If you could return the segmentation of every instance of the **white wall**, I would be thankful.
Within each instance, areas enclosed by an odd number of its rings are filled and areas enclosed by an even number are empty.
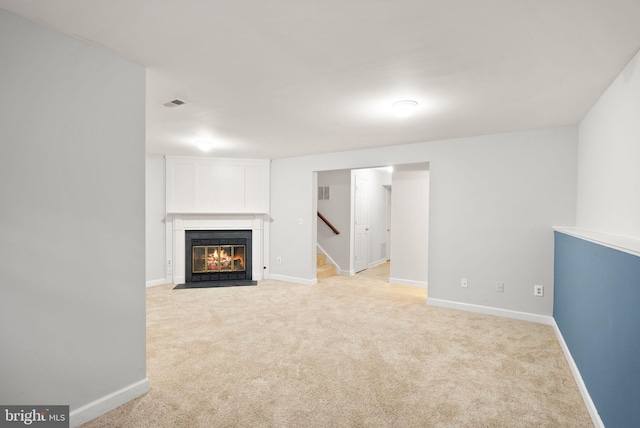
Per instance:
[[[553,225],[575,225],[577,144],[577,126],[568,126],[539,130],[414,144],[286,159],[273,160],[271,171],[271,223],[270,266],[273,273],[308,282],[313,279],[315,256],[315,223],[311,221],[313,215],[313,171],[370,167],[421,162],[430,162],[430,205],[428,278],[430,298],[481,305],[545,315],[552,314],[553,288]],[[533,284],[547,285],[544,298],[533,296]],[[505,293],[495,293],[495,281],[505,282]],[[469,288],[461,288],[459,280],[464,277],[469,279]],[[276,266],[274,258],[279,255],[283,257],[283,263]],[[304,223],[298,226],[299,217]]]
[[[165,250],[166,242],[165,219],[166,215],[165,208],[165,159],[163,155],[147,154],[145,160],[145,181],[146,233],[146,279],[147,285],[156,285],[166,283],[166,257]]]
[[[317,200],[317,210],[321,213],[341,232],[338,236],[332,230],[319,219],[317,221],[317,242],[327,253],[337,265],[342,274],[348,274],[350,269],[350,252],[351,200],[351,175],[349,170],[340,170],[336,171],[318,172],[318,186],[331,186],[331,200]]]
[[[3,200],[0,215],[0,268],[1,288],[0,309],[0,404],[69,404],[72,411],[124,388],[147,390],[145,355],[145,194],[144,180],[145,68],[84,43],[41,28],[32,23],[0,10],[0,194]]]
[[[393,191],[392,200],[392,249],[392,257],[390,269],[390,283],[426,287],[428,282],[428,251],[429,229],[429,175],[428,164],[416,164],[400,165],[394,169],[392,180]]]
[[[578,187],[577,210],[577,226],[581,228],[639,239],[640,233],[640,52],[628,64],[582,121],[579,126]]]

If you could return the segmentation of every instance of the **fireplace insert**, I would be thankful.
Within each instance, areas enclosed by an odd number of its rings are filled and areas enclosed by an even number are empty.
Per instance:
[[[196,230],[185,232],[185,288],[194,287],[206,287],[244,285],[254,285],[258,283],[252,280],[252,230]]]

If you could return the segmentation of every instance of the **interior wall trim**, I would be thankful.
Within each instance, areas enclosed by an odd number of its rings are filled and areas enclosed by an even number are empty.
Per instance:
[[[145,377],[141,380],[114,392],[104,396],[76,409],[71,411],[69,416],[70,427],[75,428],[99,416],[148,392],[150,388],[149,379]]]
[[[554,321],[552,316],[543,315],[531,313],[510,310],[492,307],[463,303],[445,300],[431,298],[427,297],[427,305],[461,310],[471,312],[491,315],[539,323],[549,325],[553,325]]]
[[[170,283],[168,279],[169,278],[162,278],[160,279],[146,281],[146,288],[152,287],[155,286],[168,284]]]
[[[576,382],[579,390],[593,423],[595,428],[603,428],[605,427],[602,421],[595,405],[590,395],[581,375],[561,332],[554,319],[553,318],[552,326],[560,344],[562,350]]]
[[[271,273],[268,279],[304,285],[313,285],[317,284],[317,279],[308,279],[293,277],[282,275],[275,274]]]
[[[609,234],[590,230],[572,227],[566,227],[554,226],[553,230],[594,243],[620,251],[640,257],[640,239],[626,236]]]
[[[407,279],[396,278],[390,277],[388,281],[391,284],[410,286],[428,289],[428,282],[426,281],[407,280]]]

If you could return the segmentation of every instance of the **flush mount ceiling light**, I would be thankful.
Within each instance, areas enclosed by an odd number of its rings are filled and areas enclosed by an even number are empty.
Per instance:
[[[396,102],[392,105],[393,110],[397,117],[401,118],[405,118],[411,116],[415,111],[418,105],[417,101],[411,100],[404,100]]]
[[[205,152],[210,151],[213,147],[213,142],[208,140],[198,140],[195,142],[199,149]]]

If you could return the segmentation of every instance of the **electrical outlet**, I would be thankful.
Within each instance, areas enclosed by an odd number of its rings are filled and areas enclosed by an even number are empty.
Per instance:
[[[541,297],[545,296],[544,295],[544,286],[542,285],[534,285],[534,296]]]
[[[466,288],[468,287],[468,282],[467,278],[462,278],[461,281],[461,287]]]
[[[172,260],[173,259],[169,258],[167,260],[167,267],[171,267],[172,265]]]
[[[504,292],[504,283],[502,282],[496,282],[496,291],[499,292]]]
[[[276,259],[276,263],[278,264],[282,264],[282,257],[278,256]]]

